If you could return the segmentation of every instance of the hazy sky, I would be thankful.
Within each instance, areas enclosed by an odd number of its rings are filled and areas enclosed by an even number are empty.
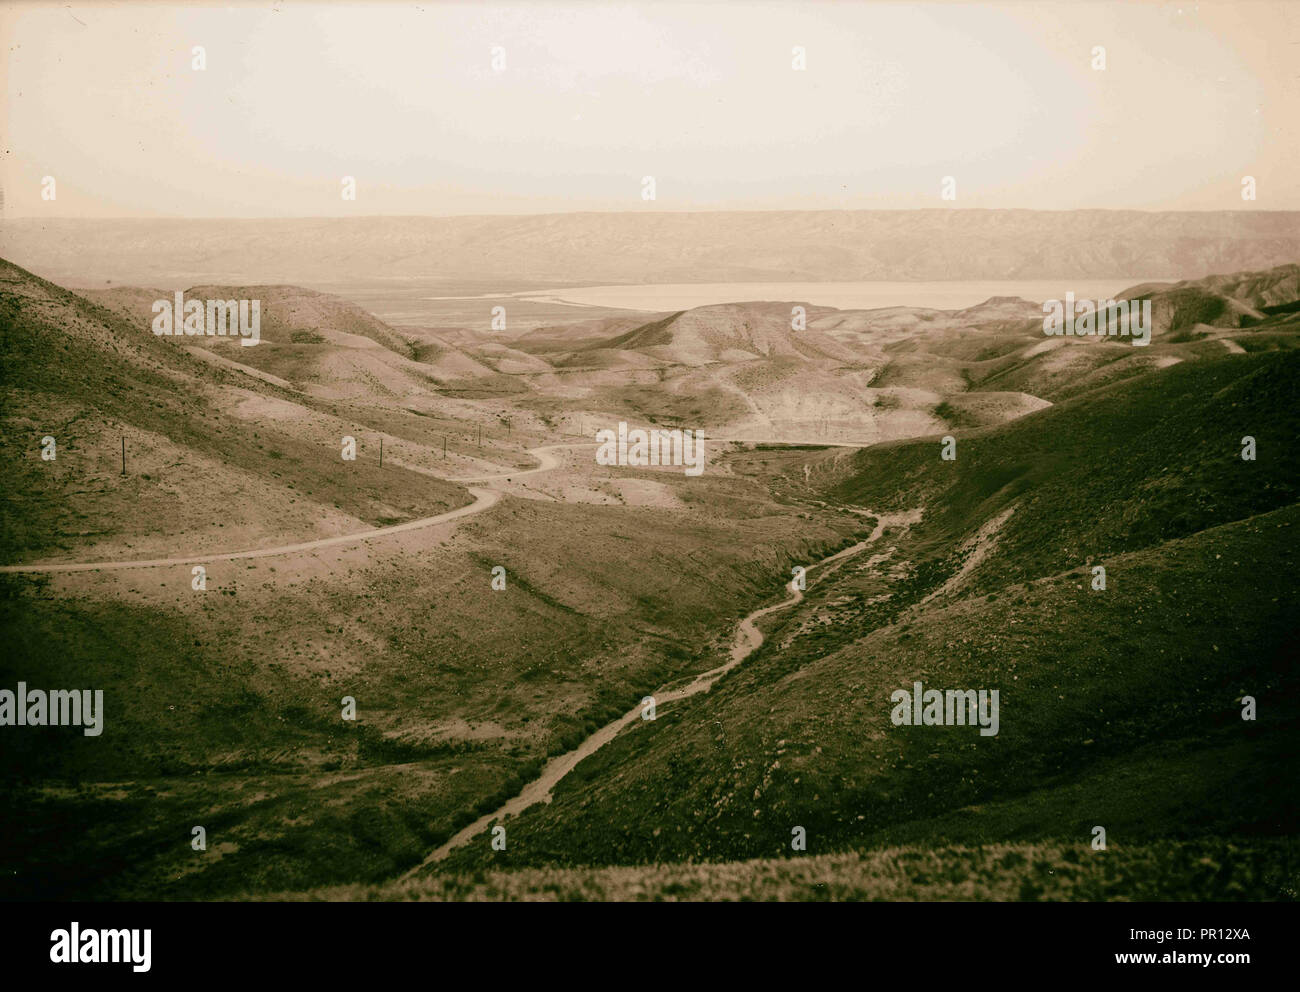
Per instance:
[[[274,8],[120,3],[7,5],[0,13],[6,79],[4,192],[8,216],[261,216],[504,213],[605,210],[787,209],[929,207],[1300,209],[1300,3],[1019,3],[1000,5],[827,3],[366,5],[287,3]],[[1244,175],[1257,178],[1258,201],[1241,201]],[[943,176],[956,178],[956,203],[939,199]],[[340,198],[342,176],[356,177],[357,201]],[[57,200],[40,199],[44,176],[56,178]],[[806,71],[791,69],[793,46],[806,48]],[[655,202],[640,198],[645,175],[656,179]],[[1106,70],[1091,68],[1095,45],[1106,46]],[[192,69],[193,46],[205,47],[207,68]],[[505,70],[493,70],[492,46],[504,48]]]

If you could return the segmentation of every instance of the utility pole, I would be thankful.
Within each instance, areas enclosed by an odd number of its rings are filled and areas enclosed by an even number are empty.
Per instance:
[[[444,435],[443,455],[444,459],[447,457],[447,437]]]
[[[126,474],[126,464],[125,441],[124,434],[121,439],[121,450],[122,468],[121,473],[124,477]]]
[[[379,468],[382,469],[383,457],[383,440],[381,437],[379,445]]]

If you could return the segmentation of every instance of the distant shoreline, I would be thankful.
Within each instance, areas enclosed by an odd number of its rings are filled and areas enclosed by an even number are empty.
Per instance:
[[[765,282],[622,284],[566,288],[545,292],[527,291],[504,294],[530,302],[578,307],[659,312],[685,310],[701,306],[767,301],[795,302],[846,310],[864,310],[903,307],[942,310],[962,310],[998,296],[1016,297],[1036,303],[1063,296],[1068,289],[1078,296],[1105,298],[1142,283],[1175,281],[1139,276],[1112,279],[889,281],[832,282]],[[429,297],[433,300],[488,298],[492,297]]]

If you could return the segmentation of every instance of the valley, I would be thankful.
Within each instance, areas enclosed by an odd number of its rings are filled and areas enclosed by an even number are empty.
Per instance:
[[[0,618],[11,646],[0,681],[103,688],[107,748],[56,729],[14,737],[0,797],[26,816],[9,826],[6,895],[91,898],[850,898],[1282,898],[1295,889],[1294,790],[1278,776],[1296,749],[1295,561],[1300,472],[1288,449],[1296,434],[1300,266],[1131,288],[1122,298],[1150,301],[1153,343],[1044,336],[1041,301],[996,298],[959,310],[842,310],[795,301],[727,303],[662,313],[575,311],[510,330],[389,323],[342,297],[291,285],[187,285],[186,298],[261,299],[261,344],[152,334],[152,287],[71,291],[6,262],[0,268],[5,363]],[[1001,690],[1001,732],[891,725],[891,693],[917,683]],[[600,464],[596,434],[620,424],[703,433],[706,469]],[[1113,839],[1107,868],[1087,845],[1096,823]],[[1243,696],[1261,700],[1259,720],[1238,718]],[[205,852],[188,844],[197,824],[212,840]],[[940,459],[941,438],[955,437],[956,460]],[[806,831],[807,852],[791,851],[792,828]],[[1244,435],[1256,440],[1257,460],[1240,458]],[[1227,867],[1202,886],[1205,859]],[[1099,563],[1109,584],[1088,586]]]

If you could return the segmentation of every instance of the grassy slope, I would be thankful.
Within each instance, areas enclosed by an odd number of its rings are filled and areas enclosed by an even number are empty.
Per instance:
[[[585,764],[560,789],[555,805],[511,825],[509,854],[462,854],[456,866],[781,856],[793,822],[809,829],[809,859],[777,863],[747,890],[725,866],[626,876],[561,876],[561,892],[771,895],[846,872],[842,895],[901,892],[888,862],[814,861],[818,852],[928,843],[1038,842],[987,856],[903,851],[913,886],[949,871],[932,891],[1025,897],[1075,892],[1182,898],[1186,891],[1275,894],[1286,850],[1252,839],[1294,832],[1293,785],[1279,771],[1294,765],[1296,688],[1289,651],[1295,628],[1296,462],[1280,455],[1295,436],[1296,357],[1264,354],[1172,368],[1130,387],[1121,383],[1001,428],[962,435],[958,463],[939,462],[936,438],[850,454],[762,453],[776,463],[793,459],[783,492],[803,492],[802,462],[832,499],[879,509],[930,506],[926,523],[894,541],[895,572],[843,570],[796,615],[773,617],[766,648],[704,698],[664,710]],[[0,683],[84,684],[86,659],[96,658],[98,683],[123,692],[110,706],[111,748],[71,735],[14,739],[24,752],[0,785],[11,819],[4,849],[21,854],[7,890],[52,895],[208,896],[382,879],[412,863],[471,814],[514,792],[544,754],[563,749],[665,678],[710,664],[739,615],[772,590],[771,577],[842,543],[848,528],[826,516],[813,523],[756,499],[753,483],[723,480],[690,501],[698,515],[508,502],[444,547],[288,579],[262,567],[219,578],[216,598],[198,603],[121,586],[5,582],[0,627],[13,644]],[[171,386],[182,358],[90,362],[80,341],[63,369],[43,357],[64,343],[51,322],[15,310],[6,295],[6,337],[26,349],[28,392],[4,384],[9,404],[85,397],[91,417],[116,415],[161,431],[180,418],[188,442],[220,459],[258,456],[222,448]],[[962,728],[892,728],[888,693],[918,677],[935,686],[1002,686],[1003,734],[988,740]],[[1080,888],[1053,888],[1037,866],[1071,861],[1093,823],[1104,823],[1135,871],[1117,882],[1080,867]],[[966,588],[911,615],[902,612],[957,568],[960,541],[1013,501],[1018,509]],[[512,591],[500,598],[476,592],[493,562],[509,567]],[[1167,838],[1205,834],[1247,837],[1245,854],[1210,838],[1182,847]],[[1090,593],[1083,562],[1105,560],[1111,588]],[[488,883],[519,895],[552,885],[528,875]],[[341,725],[336,700],[347,691],[361,701],[361,722]],[[1258,724],[1242,724],[1235,700],[1248,691],[1262,702]],[[486,891],[472,877],[429,885],[462,896]],[[749,520],[719,522],[710,506],[756,506]],[[1242,432],[1259,439],[1259,462],[1236,458]],[[208,827],[211,852],[189,851],[189,827]],[[4,507],[6,525],[34,520],[13,502]],[[1006,888],[1031,873],[1040,889]],[[811,610],[828,621],[806,631]]]
[[[1095,853],[1088,845],[1056,843],[992,845],[988,847],[888,848],[869,852],[736,862],[665,865],[650,872],[638,867],[518,870],[435,876],[379,886],[348,886],[277,895],[276,899],[482,901],[575,901],[598,900],[637,901],[852,901],[1031,900],[1230,901],[1244,899],[1296,899],[1300,874],[1300,852],[1280,842],[1246,845],[1216,840],[1131,845]]]
[[[700,644],[729,627],[787,559],[841,545],[860,522],[832,515],[811,526],[802,513],[772,503],[753,482],[711,478],[694,483],[676,478],[693,511],[685,514],[512,500],[439,536],[420,531],[376,548],[334,549],[302,556],[210,565],[208,593],[192,593],[187,570],[143,570],[53,577],[6,576],[0,584],[0,627],[10,647],[0,665],[0,686],[103,688],[109,728],[97,739],[59,728],[9,733],[0,785],[6,807],[24,812],[5,821],[6,892],[59,896],[206,896],[242,889],[383,877],[413,862],[456,827],[515,792],[546,756],[566,749],[659,684],[700,667]],[[89,301],[5,264],[0,300],[4,349],[4,557],[78,551],[100,531],[147,534],[173,527],[171,554],[185,550],[195,530],[238,508],[210,470],[240,471],[267,487],[255,513],[281,526],[292,503],[340,504],[370,522],[439,511],[460,488],[386,466],[383,478],[340,474],[336,448],[322,453],[271,422],[247,423],[216,415],[211,400],[233,380]],[[415,440],[444,428],[445,419],[371,407],[340,412]],[[243,390],[329,415],[325,405],[235,376]],[[131,475],[119,477],[112,457],[90,443],[116,441],[116,430],[130,433]],[[36,442],[48,428],[59,436],[59,460],[42,462]],[[508,591],[492,593],[487,580],[495,563],[508,568]],[[189,849],[190,828],[209,830],[209,853]],[[358,699],[358,722],[339,719],[343,695]],[[773,550],[756,561],[750,549],[761,540]]]
[[[98,686],[106,689],[107,732],[95,740],[61,729],[13,736],[0,791],[7,806],[25,812],[9,824],[10,893],[92,897],[198,897],[385,878],[408,866],[465,822],[516,792],[547,755],[563,751],[664,682],[705,666],[699,648],[736,620],[787,561],[839,545],[858,522],[844,519],[837,529],[751,498],[724,515],[710,511],[734,494],[759,495],[752,483],[712,479],[691,514],[507,500],[435,547],[405,542],[397,554],[317,554],[302,562],[277,559],[213,570],[208,595],[197,597],[156,571],[49,581],[12,576],[3,585],[0,624],[13,647],[0,666],[0,686]],[[209,853],[191,852],[188,832],[197,823],[209,830]],[[500,562],[509,570],[506,592],[489,591],[490,567]],[[343,695],[358,699],[358,722],[339,720]],[[772,550],[756,561],[751,549],[761,541]]]
[[[595,864],[780,856],[795,825],[807,827],[812,853],[949,836],[972,842],[1049,838],[1077,842],[1107,822],[1128,842],[1209,832],[1283,834],[1295,829],[1293,789],[1276,777],[1295,762],[1297,686],[1292,656],[1296,619],[1296,469],[1285,442],[1295,434],[1297,360],[1286,354],[1174,367],[1131,389],[1121,385],[961,440],[956,464],[939,461],[937,439],[875,447],[848,459],[828,454],[822,467],[835,498],[876,509],[901,509],[925,501],[931,513],[898,547],[909,563],[886,602],[857,599],[830,612],[836,620],[779,648],[799,617],[778,619],[763,650],[712,691],[628,732],[562,782],[552,806],[531,811],[509,827],[509,851],[492,853],[481,843],[454,855],[449,868]],[[893,728],[888,694],[916,679],[935,687],[990,687],[1002,690],[1002,732],[984,739],[968,728]],[[905,611],[958,567],[954,549],[978,524],[1014,501],[1018,507],[992,551],[958,595]],[[1215,789],[1187,789],[1188,769],[1219,761]],[[1248,431],[1274,456],[1243,464],[1236,442]],[[1106,561],[1108,591],[1090,591],[1087,560]],[[1257,723],[1242,722],[1238,700],[1245,693],[1262,701]],[[844,590],[836,583],[819,595],[823,607]],[[1152,763],[1166,775],[1143,775],[1141,762]]]
[[[941,462],[937,438],[876,446],[835,467],[841,478],[828,491],[836,500],[883,509],[903,509],[924,503],[928,507],[925,533],[937,542],[952,543],[1013,502],[1018,504],[994,553],[975,574],[975,588],[988,589],[1073,568],[1118,552],[1140,549],[1300,500],[1300,463],[1288,454],[1300,411],[1300,355],[1273,353],[1174,366],[1134,383],[1119,383],[1028,416],[1006,426],[959,435],[956,462]],[[1255,462],[1241,460],[1241,439],[1255,437],[1259,454]]]
[[[0,349],[4,353],[0,448],[0,556],[8,562],[80,544],[76,537],[108,534],[145,535],[190,520],[198,526],[245,515],[266,520],[300,502],[338,510],[373,525],[432,515],[470,501],[461,487],[395,468],[380,475],[340,471],[339,450],[312,443],[267,421],[255,424],[219,415],[213,392],[233,386],[232,374],[201,364],[168,341],[131,327],[121,316],[0,261]],[[142,474],[135,464],[127,477],[118,475],[119,437],[129,433],[129,460],[140,446],[157,453],[158,468]],[[40,438],[48,432],[56,438],[59,456],[51,463],[40,459]],[[282,400],[289,395],[246,379],[237,384]],[[234,495],[236,485],[259,490],[259,506]],[[218,470],[231,474],[216,485],[200,474]]]

